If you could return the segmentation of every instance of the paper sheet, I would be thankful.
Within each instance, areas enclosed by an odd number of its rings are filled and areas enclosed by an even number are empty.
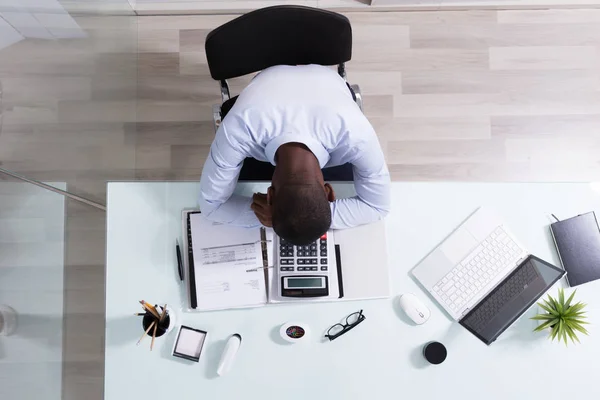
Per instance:
[[[203,265],[223,264],[246,265],[252,265],[256,263],[257,254],[256,253],[256,244],[255,242],[241,244],[211,247],[207,248],[198,249],[202,260]]]
[[[267,296],[265,286],[264,273],[262,269],[252,272],[246,272],[247,269],[262,267],[262,261],[259,228],[249,229],[215,223],[207,220],[200,214],[191,214],[192,244],[194,251],[194,260],[198,309],[203,310],[248,307],[267,303]]]

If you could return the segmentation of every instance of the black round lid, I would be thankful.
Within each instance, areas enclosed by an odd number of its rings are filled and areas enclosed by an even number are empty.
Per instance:
[[[427,360],[432,364],[441,364],[446,359],[447,355],[447,350],[445,346],[441,343],[437,342],[430,342],[425,346],[424,351],[424,355]]]

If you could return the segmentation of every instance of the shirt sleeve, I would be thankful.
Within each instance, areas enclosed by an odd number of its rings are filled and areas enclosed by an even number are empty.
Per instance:
[[[337,200],[331,203],[332,213],[332,229],[341,229],[353,227],[377,221],[385,217],[390,212],[390,175],[378,140],[375,136],[359,154],[358,158],[352,161],[354,178],[354,183],[357,196]]]
[[[242,166],[247,154],[238,138],[246,136],[244,126],[236,126],[236,119],[229,119],[230,124],[223,122],[218,129],[206,161],[204,165],[200,182],[200,196],[199,203],[202,214],[208,219],[212,221],[247,227],[255,227],[260,226],[260,222],[250,207],[252,199],[248,197],[233,194],[235,189]]]

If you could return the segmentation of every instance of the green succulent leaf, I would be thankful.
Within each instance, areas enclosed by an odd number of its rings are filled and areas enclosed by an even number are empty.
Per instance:
[[[550,335],[550,339],[554,341],[558,333],[559,325],[557,324],[555,324],[552,328]]]
[[[588,332],[579,322],[571,321],[570,324],[571,327],[587,335],[589,334]]]
[[[569,311],[573,313],[581,311],[586,305],[583,303],[580,302],[574,305],[569,308]]]
[[[534,329],[534,332],[538,332],[543,330],[553,325],[553,324],[557,324],[555,320],[550,320],[543,323]]]
[[[562,305],[565,305],[564,296],[564,290],[561,288],[560,287],[558,294],[558,303]]]
[[[580,341],[575,333],[571,327],[567,325],[565,328],[565,330],[568,335],[570,339],[573,343],[577,342],[580,343]]]
[[[577,290],[574,290],[573,292],[568,299],[565,304],[565,308],[569,308],[572,301],[574,297]]]
[[[532,317],[529,319],[536,320],[554,320],[555,318],[553,315],[549,314],[539,314]]]
[[[557,311],[549,304],[548,303],[544,305],[540,303],[538,303],[539,306],[546,311],[551,314],[555,316],[557,316],[559,315]]]

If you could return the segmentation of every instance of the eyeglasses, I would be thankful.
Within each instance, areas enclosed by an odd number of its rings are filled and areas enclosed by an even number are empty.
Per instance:
[[[331,341],[337,338],[346,333],[365,320],[366,317],[363,314],[363,310],[358,311],[347,316],[345,324],[338,323],[332,326],[327,332],[325,336]]]

